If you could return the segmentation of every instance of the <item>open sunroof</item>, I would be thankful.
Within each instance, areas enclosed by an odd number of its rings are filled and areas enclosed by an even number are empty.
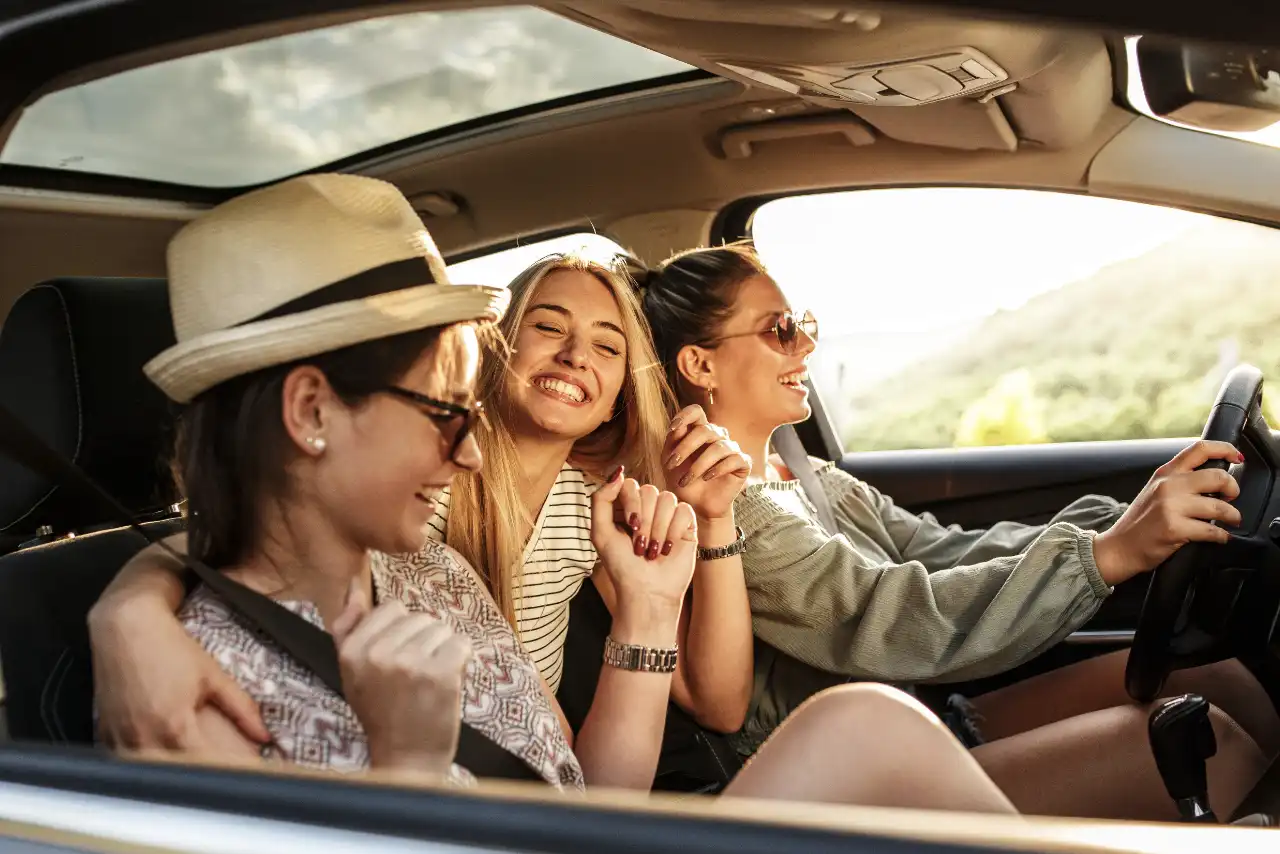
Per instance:
[[[25,110],[0,154],[0,162],[212,188],[239,187],[267,182],[421,135],[548,102],[662,78],[694,70],[688,65],[533,7],[499,8],[394,15],[284,36],[193,55],[117,74],[46,95]]]

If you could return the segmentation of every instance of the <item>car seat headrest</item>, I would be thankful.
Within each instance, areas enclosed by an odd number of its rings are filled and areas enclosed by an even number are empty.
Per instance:
[[[17,299],[0,332],[0,402],[63,455],[71,459],[136,515],[164,508],[175,499],[163,459],[171,438],[174,410],[165,396],[142,373],[144,362],[175,342],[164,279],[61,278],[37,285]],[[48,525],[57,534],[109,522],[100,509],[0,454],[0,530],[12,537],[33,534]]]

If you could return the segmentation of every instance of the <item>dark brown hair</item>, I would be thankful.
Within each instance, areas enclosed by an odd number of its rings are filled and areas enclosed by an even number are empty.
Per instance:
[[[357,406],[375,393],[400,379],[425,350],[443,338],[442,332],[458,327],[435,327],[371,341],[228,380],[196,397],[179,417],[172,468],[179,489],[187,498],[190,555],[218,569],[245,561],[260,543],[263,502],[286,490],[285,465],[289,441],[283,425],[282,397],[285,378],[297,367],[310,364],[323,372],[331,387],[348,406]]]
[[[678,392],[683,386],[676,357],[683,347],[708,341],[715,337],[733,311],[733,305],[739,285],[748,278],[765,273],[765,267],[752,246],[743,242],[714,247],[693,249],[675,255],[648,271],[632,266],[631,273],[641,291],[643,308],[651,328],[658,360],[665,366],[672,388]]]

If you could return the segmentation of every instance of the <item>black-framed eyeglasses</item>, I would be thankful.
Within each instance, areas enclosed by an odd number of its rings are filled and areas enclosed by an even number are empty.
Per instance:
[[[722,336],[703,342],[703,346],[710,346],[729,339],[774,334],[782,351],[788,355],[793,355],[799,343],[801,331],[816,344],[819,333],[818,322],[812,312],[806,311],[797,319],[795,313],[789,310],[783,312],[773,326],[764,330]]]
[[[421,407],[438,410],[438,412],[424,412],[436,425],[442,436],[449,445],[449,458],[456,461],[457,454],[462,444],[471,433],[477,423],[484,420],[484,406],[479,400],[468,406],[438,400],[411,390],[396,386],[388,386],[382,390],[386,393]],[[444,421],[449,422],[450,426],[443,426]]]

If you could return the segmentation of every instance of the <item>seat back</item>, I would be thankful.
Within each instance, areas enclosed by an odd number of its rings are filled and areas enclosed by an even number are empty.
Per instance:
[[[16,302],[0,332],[0,403],[54,448],[73,461],[137,515],[153,511],[174,501],[162,461],[171,428],[171,409],[163,395],[145,379],[141,366],[174,340],[164,280],[62,279],[36,286]],[[0,448],[0,528],[17,538],[37,537],[45,542],[0,555],[0,668],[5,684],[5,711],[10,738],[67,743],[92,743],[92,674],[86,615],[120,567],[145,544],[140,534],[121,528],[97,505],[5,457]],[[159,537],[178,530],[182,522],[174,518],[147,524]]]
[[[113,529],[36,546],[0,557],[0,667],[5,683],[5,710],[10,738],[59,743],[87,744],[93,741],[92,699],[93,695],[92,667],[86,621],[89,610],[122,565],[145,545],[140,535],[127,529]],[[161,537],[179,531],[179,521],[148,523],[147,527]]]

